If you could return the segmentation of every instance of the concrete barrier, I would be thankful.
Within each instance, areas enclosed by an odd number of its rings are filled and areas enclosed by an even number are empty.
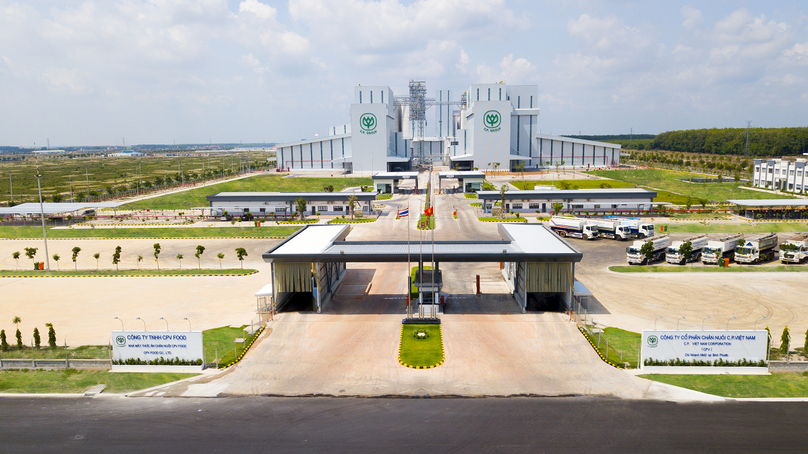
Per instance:
[[[797,373],[808,372],[808,361],[789,362],[783,361],[769,361],[769,373]]]
[[[110,360],[96,359],[0,359],[0,369],[4,370],[15,369],[101,369],[110,369],[112,365]]]

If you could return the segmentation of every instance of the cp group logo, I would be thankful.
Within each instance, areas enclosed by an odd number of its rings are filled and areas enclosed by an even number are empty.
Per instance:
[[[371,113],[366,113],[361,116],[359,120],[361,129],[360,132],[364,134],[376,134],[377,119],[375,115]]]
[[[122,347],[126,346],[126,337],[123,335],[119,335],[115,337],[115,342],[118,347]]]
[[[501,115],[498,111],[494,110],[488,110],[483,116],[484,130],[488,132],[495,132],[500,130],[501,120],[502,120]]]
[[[647,344],[650,348],[654,348],[658,346],[659,338],[655,335],[649,335],[647,339]]]

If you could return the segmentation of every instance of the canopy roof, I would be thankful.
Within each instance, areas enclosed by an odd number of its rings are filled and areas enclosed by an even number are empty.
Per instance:
[[[0,207],[0,214],[28,215],[35,214],[39,214],[43,212],[47,215],[70,213],[90,209],[115,208],[124,204],[123,202],[87,203],[43,203],[41,209],[39,203],[25,203],[11,207]]]
[[[808,199],[740,199],[738,200],[727,200],[729,202],[742,207],[791,207],[808,206]]]

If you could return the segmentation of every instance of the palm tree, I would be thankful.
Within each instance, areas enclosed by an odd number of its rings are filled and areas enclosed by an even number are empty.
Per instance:
[[[220,269],[222,269],[222,260],[225,256],[225,254],[220,252],[220,253],[217,254],[217,258],[219,259],[220,265]]]
[[[297,210],[300,214],[302,221],[304,218],[307,205],[308,202],[303,198],[301,197],[302,198],[297,198],[295,201],[295,206]]]
[[[82,248],[78,247],[75,247],[73,248],[72,249],[72,260],[74,263],[75,270],[77,271],[77,257]]]
[[[352,195],[348,197],[348,200],[350,213],[351,215],[351,219],[354,219],[354,210],[355,204],[358,200],[356,196]]]
[[[12,253],[12,258],[16,260],[16,269],[18,269],[19,264],[20,252],[18,251],[16,251]]]
[[[503,183],[500,188],[501,205],[500,216],[504,217],[506,212],[505,207],[505,194],[509,189],[509,188],[507,183]]]
[[[13,319],[12,323],[16,325],[17,325],[16,334],[17,345],[18,349],[22,349],[23,346],[21,333],[19,327],[20,322],[21,324],[21,319],[19,316],[15,316]]]
[[[205,251],[205,247],[201,245],[197,245],[196,250],[195,256],[198,260],[198,269],[201,269],[201,256],[204,252]]]
[[[241,269],[243,269],[243,263],[244,257],[248,255],[246,249],[244,248],[236,248],[235,250],[237,257],[241,264]]]
[[[100,253],[96,253],[92,256],[96,259],[97,263],[97,271],[99,267],[99,265],[98,261],[100,257]]]
[[[182,268],[182,264],[183,254],[180,253],[176,255],[176,257],[179,261],[179,265],[180,271]]]

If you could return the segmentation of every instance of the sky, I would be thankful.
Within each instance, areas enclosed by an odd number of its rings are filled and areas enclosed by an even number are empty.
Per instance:
[[[473,83],[537,84],[542,134],[654,134],[668,130],[725,127],[806,127],[808,112],[808,2],[801,0],[755,1],[541,0],[291,0],[287,2],[260,0],[28,0],[24,2],[0,1],[0,146],[50,147],[188,143],[261,143],[294,141],[325,134],[329,127],[350,122],[350,106],[356,84],[390,86],[397,95],[405,95],[409,79],[426,80],[430,97],[440,88],[464,92]]]

